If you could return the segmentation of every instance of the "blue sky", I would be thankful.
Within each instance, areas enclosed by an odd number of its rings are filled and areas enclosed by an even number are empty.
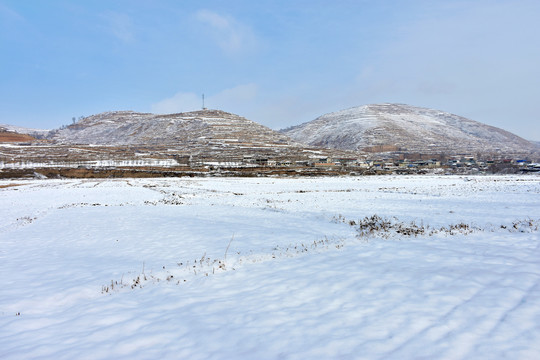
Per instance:
[[[142,0],[0,0],[0,123],[39,128],[54,128],[71,122],[71,118],[115,110],[166,113],[195,110],[201,107],[201,93],[206,94],[206,106],[236,113],[275,129],[311,120],[325,113],[370,103],[395,102],[440,109],[505,129],[531,140],[540,140],[540,0],[480,0],[476,1],[398,0],[273,1],[231,0],[222,1]]]

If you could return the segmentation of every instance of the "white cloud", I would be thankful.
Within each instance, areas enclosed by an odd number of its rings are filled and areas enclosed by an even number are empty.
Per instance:
[[[248,105],[255,99],[257,94],[258,88],[256,84],[251,83],[249,84],[245,84],[234,87],[235,88],[226,89],[215,95],[210,97],[208,104],[210,107],[214,103],[220,108],[224,109],[237,107],[240,108],[246,107]]]
[[[156,103],[151,105],[152,112],[161,114],[165,114],[176,113],[195,110],[200,108],[202,103],[201,96],[194,93],[179,92],[169,98],[160,101]]]
[[[134,35],[133,24],[131,18],[126,14],[108,11],[100,15],[104,23],[103,28],[108,32],[121,41],[125,43],[132,43],[134,40]]]
[[[255,37],[251,28],[241,23],[229,16],[223,16],[208,10],[200,10],[195,15],[196,19],[204,25],[206,30],[218,45],[226,54],[231,55],[242,53],[251,49],[255,46],[257,42]]]
[[[212,109],[218,109],[238,114],[242,114],[246,109],[251,107],[257,95],[258,89],[256,84],[244,84],[231,88],[222,90],[221,92],[211,95],[205,97],[205,106]],[[202,94],[197,94],[190,92],[179,92],[171,97],[160,101],[151,106],[153,112],[163,114],[183,112],[197,110],[202,107]]]

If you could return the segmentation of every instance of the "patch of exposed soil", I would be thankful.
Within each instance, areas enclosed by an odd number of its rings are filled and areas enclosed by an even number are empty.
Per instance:
[[[10,184],[0,185],[0,189],[5,188],[20,186],[24,185],[25,184],[20,184],[14,183],[16,184]]]
[[[35,141],[36,139],[30,135],[4,131],[0,131],[0,142],[24,142]]]

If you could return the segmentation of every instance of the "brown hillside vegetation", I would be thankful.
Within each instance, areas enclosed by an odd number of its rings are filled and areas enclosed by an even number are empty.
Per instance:
[[[0,130],[0,142],[24,142],[33,141],[36,139],[35,138],[29,135],[25,134],[21,134],[13,132],[3,131]]]

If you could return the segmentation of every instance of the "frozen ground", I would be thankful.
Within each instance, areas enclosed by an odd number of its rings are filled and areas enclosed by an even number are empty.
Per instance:
[[[0,359],[459,359],[539,359],[540,351],[540,177],[439,177],[433,176],[294,179],[164,179],[0,181]]]

